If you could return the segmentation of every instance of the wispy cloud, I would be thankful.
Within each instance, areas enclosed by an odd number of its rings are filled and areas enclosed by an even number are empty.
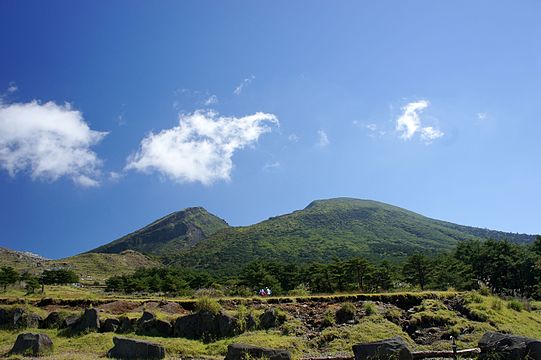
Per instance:
[[[134,170],[146,173],[157,172],[179,183],[188,182],[199,182],[207,185],[219,180],[229,180],[233,165],[232,159],[234,152],[255,143],[261,135],[271,131],[271,125],[280,125],[276,115],[260,112],[242,117],[226,117],[212,111],[199,110],[187,115],[180,115],[179,125],[170,129],[163,130],[157,134],[151,133],[141,141],[140,149],[128,159],[126,170]]]
[[[488,114],[485,112],[479,112],[477,115],[478,119],[481,120],[485,120],[487,118]]]
[[[58,105],[52,101],[42,104],[36,100],[28,103],[22,103],[0,104],[0,167],[7,171],[10,176],[14,177],[21,172],[29,172],[32,178],[54,181],[62,177],[68,177],[77,184],[86,187],[99,186],[100,169],[102,162],[90,148],[101,141],[107,133],[91,130],[85,121],[81,112],[72,108],[71,104]]]
[[[277,161],[271,163],[267,163],[263,166],[263,170],[266,171],[276,170],[280,168],[281,168],[281,163]]]
[[[256,76],[252,75],[250,77],[243,79],[241,83],[235,88],[234,93],[237,96],[241,94],[245,87],[249,85],[255,78],[255,77]]]
[[[320,147],[325,147],[329,145],[330,143],[330,141],[327,134],[324,130],[318,130],[317,135],[318,133],[318,140],[317,145]]]
[[[204,101],[204,105],[208,106],[216,104],[219,102],[218,97],[215,95],[211,95]]]
[[[8,87],[7,90],[8,93],[13,93],[17,91],[18,91],[18,87],[15,82],[10,82]]]
[[[421,112],[429,106],[429,102],[426,100],[419,100],[421,101],[411,102],[402,107],[403,114],[396,120],[396,131],[400,133],[400,137],[405,140],[409,140],[413,138],[416,133],[420,133],[421,140],[427,143],[430,143],[436,139],[441,137],[445,134],[443,132],[433,127],[423,127],[420,116]]]
[[[291,133],[288,137],[288,141],[289,141],[293,143],[295,143],[299,141],[299,137],[295,133]]]

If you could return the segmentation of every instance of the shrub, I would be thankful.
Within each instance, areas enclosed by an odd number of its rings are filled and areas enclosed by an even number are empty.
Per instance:
[[[355,309],[356,311],[355,305],[350,302],[345,302],[347,303],[342,304],[341,308],[337,310],[335,315],[337,324],[338,323],[344,323],[351,320],[354,320],[355,314]]]
[[[293,289],[288,292],[288,295],[293,296],[306,296],[310,295],[310,293],[308,287],[304,284],[301,283]]]
[[[324,316],[321,325],[324,328],[332,326],[335,324],[335,319],[334,314],[329,308],[324,314]]]
[[[503,306],[503,302],[502,300],[498,298],[493,298],[491,302],[491,308],[494,310],[499,311],[501,310]]]
[[[369,316],[375,314],[377,311],[376,307],[373,303],[369,302],[365,302],[363,305],[363,309],[366,315]]]
[[[510,300],[507,305],[508,308],[516,311],[519,312],[523,310],[523,304],[519,301],[515,299],[511,300]]]
[[[469,302],[476,303],[483,303],[483,298],[481,294],[476,292],[471,292],[468,297]]]
[[[491,291],[490,290],[486,285],[482,284],[479,288],[478,292],[482,295],[484,296],[488,296],[491,295]]]
[[[221,310],[221,306],[218,302],[217,300],[207,297],[202,297],[197,300],[197,301],[195,305],[195,310],[198,312],[203,312],[207,311],[213,314],[218,314]]]

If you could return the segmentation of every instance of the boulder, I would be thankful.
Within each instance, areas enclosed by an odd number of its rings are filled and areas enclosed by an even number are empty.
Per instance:
[[[150,321],[156,320],[156,316],[152,313],[147,311],[144,311],[142,316],[137,321],[137,325],[138,327],[144,323]]]
[[[45,319],[41,321],[39,327],[43,329],[46,329],[61,328],[64,320],[64,317],[58,312],[52,312],[48,314],[48,315]]]
[[[167,321],[155,319],[146,321],[138,326],[136,333],[139,335],[165,337],[171,336],[172,332],[172,325]]]
[[[45,334],[23,333],[24,334],[19,334],[13,347],[8,354],[12,354],[31,355],[36,356],[50,354],[53,349],[53,344],[50,338]]]
[[[541,341],[525,337],[507,334],[488,332],[483,335],[478,344],[481,351],[479,359],[494,359],[517,360],[523,359],[536,360],[541,360]]]
[[[79,319],[79,317],[75,316],[68,316],[62,320],[61,327],[63,329],[71,329],[75,327]]]
[[[272,308],[269,309],[266,309],[264,313],[261,315],[259,321],[260,319],[259,324],[262,329],[268,329],[279,326],[284,323],[286,317],[279,313],[276,309]]]
[[[103,326],[100,325],[100,328],[101,332],[116,332],[118,328],[119,328],[121,323],[120,322],[118,319],[110,318],[103,320]]]
[[[248,358],[253,359],[281,360],[292,360],[291,354],[288,350],[282,349],[276,349],[259,347],[251,345],[241,344],[232,344],[228,346],[226,357],[225,356],[225,360],[243,360]]]
[[[134,331],[135,329],[136,320],[128,318],[128,317],[123,316],[118,319],[120,323],[120,324],[117,330],[117,333],[129,333]]]
[[[237,319],[224,313],[213,314],[212,312],[204,311],[178,318],[175,322],[173,331],[174,336],[187,338],[190,339],[213,339],[234,336],[240,332]]]
[[[163,346],[153,343],[145,341],[118,337],[113,338],[114,347],[108,351],[107,355],[109,358],[122,359],[161,359],[165,358],[165,350]]]
[[[98,310],[94,308],[86,309],[85,310],[82,316],[78,318],[74,323],[72,318],[70,320],[68,326],[67,326],[69,330],[75,333],[86,333],[100,330],[100,326],[99,315]]]
[[[412,360],[413,357],[407,345],[401,337],[394,337],[394,338],[377,341],[376,342],[357,344],[352,347],[354,352],[355,360],[386,360],[390,359],[403,360]]]
[[[250,331],[256,329],[258,325],[256,318],[253,314],[254,313],[251,313],[247,316],[246,321],[246,329]]]
[[[0,328],[12,329],[31,328],[39,328],[39,322],[42,320],[40,316],[29,312],[22,308],[16,308],[12,309],[0,309]]]

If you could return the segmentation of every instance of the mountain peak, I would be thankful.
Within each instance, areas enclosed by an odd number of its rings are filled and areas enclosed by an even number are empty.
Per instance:
[[[230,226],[224,220],[210,213],[202,207],[191,207],[174,212],[163,217],[136,231],[107,244],[90,251],[90,252],[107,253],[119,253],[126,250],[135,250],[143,253],[160,254],[165,254],[171,252],[177,252],[193,246],[202,240],[213,234],[217,231]]]

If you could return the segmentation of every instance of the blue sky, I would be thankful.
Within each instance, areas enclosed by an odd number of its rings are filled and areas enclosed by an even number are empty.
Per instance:
[[[0,3],[0,229],[0,246],[36,252],[51,258],[68,256],[102,245],[171,212],[192,206],[202,206],[234,225],[246,225],[301,208],[316,199],[344,196],[381,200],[428,216],[463,224],[515,232],[541,233],[541,187],[539,102],[541,98],[541,3],[533,1],[278,1],[268,2],[238,1],[82,2],[4,1]]]

